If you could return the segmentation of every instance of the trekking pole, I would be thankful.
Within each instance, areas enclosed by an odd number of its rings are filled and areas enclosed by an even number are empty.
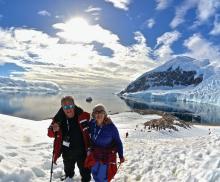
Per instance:
[[[54,155],[55,149],[54,151],[55,147],[55,142],[57,138],[57,132],[55,132],[55,137],[53,145],[53,149],[52,158],[51,168],[50,173],[50,182],[52,182],[53,166],[54,160]]]
[[[117,168],[117,172],[116,172],[117,174],[121,165],[120,161],[119,164]]]

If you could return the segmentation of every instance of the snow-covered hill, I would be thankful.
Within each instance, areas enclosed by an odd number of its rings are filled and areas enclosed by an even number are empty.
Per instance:
[[[164,182],[177,181],[188,182],[193,181],[212,182],[216,182],[220,181],[220,127],[195,126],[191,129],[182,129],[178,132],[174,131],[169,132],[164,130],[158,131],[153,130],[150,132],[144,130],[143,123],[154,118],[160,118],[156,115],[141,115],[131,112],[127,112],[114,115],[110,115],[112,119],[117,126],[123,142],[126,161],[121,165],[117,174],[112,182],[133,182],[137,181],[144,182]],[[27,120],[0,114],[0,182],[42,182],[49,181],[53,139],[47,138],[47,128],[50,123],[50,120],[38,121]],[[58,159],[58,165],[54,167],[54,182],[60,182],[59,177],[63,170],[62,160]],[[80,182],[79,172],[77,170],[74,182]],[[127,131],[129,134],[128,138],[124,138]]]
[[[220,105],[220,66],[212,64],[207,60],[198,60],[187,57],[176,57],[155,69],[148,72],[144,74],[128,85],[125,89],[120,92],[120,95],[125,98],[141,99],[148,100],[150,99],[172,101],[181,100],[186,101],[190,101]]]
[[[60,91],[61,89],[58,85],[52,82],[40,81],[29,81],[14,79],[7,77],[1,77],[0,75],[0,92],[29,92],[38,94],[43,93],[56,93]]]

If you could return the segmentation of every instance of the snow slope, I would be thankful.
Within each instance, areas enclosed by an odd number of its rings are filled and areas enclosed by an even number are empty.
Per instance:
[[[139,181],[143,182],[150,181],[154,182],[169,181],[179,181],[190,182],[194,181],[209,182],[220,181],[220,127],[195,126],[188,130],[181,128],[179,132],[157,131],[151,131],[143,130],[143,123],[154,118],[160,118],[156,115],[141,115],[131,112],[126,112],[110,116],[119,129],[120,134],[123,141],[126,162],[120,166],[119,170],[113,182],[130,182]],[[0,114],[0,141],[1,145],[0,150],[0,182],[42,182],[49,181],[51,160],[52,146],[53,140],[47,137],[47,128],[50,123],[50,120],[40,121],[35,121],[17,118]],[[58,182],[63,169],[62,159],[60,158],[57,166],[54,166],[54,176],[53,181]],[[80,182],[79,172],[77,170],[74,178],[74,182]],[[124,138],[127,131],[129,134],[128,138]],[[212,133],[209,136],[209,127]]]
[[[196,77],[197,76],[201,74],[204,75],[204,79],[208,78],[209,77],[214,74],[216,68],[215,68],[210,64],[209,60],[206,59],[202,60],[197,60],[189,57],[183,56],[177,56],[176,58],[172,59],[164,64],[153,70],[151,71],[156,72],[162,72],[167,70],[172,67],[172,70],[174,70],[178,68],[178,67],[183,70],[186,71],[190,71],[195,70],[197,73]]]
[[[211,64],[208,60],[197,60],[187,57],[177,57],[173,59],[153,70],[144,74],[128,85],[128,87],[121,92],[122,96],[123,97],[128,99],[131,98],[139,100],[148,100],[173,101],[179,100],[182,101],[190,101],[202,103],[207,103],[216,105],[220,105],[220,66],[215,64]]]

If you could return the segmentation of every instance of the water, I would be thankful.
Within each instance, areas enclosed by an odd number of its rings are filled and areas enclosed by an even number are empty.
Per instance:
[[[120,91],[115,89],[105,88],[99,89],[91,88],[87,88],[74,88],[70,91],[62,92],[56,95],[46,94],[42,95],[21,93],[0,93],[0,113],[14,116],[28,119],[37,120],[41,120],[53,117],[60,107],[60,101],[63,96],[68,95],[73,96],[76,104],[81,107],[87,112],[91,112],[93,108],[96,104],[101,103],[105,105],[107,109],[108,113],[112,113],[121,112],[129,110],[129,108],[123,100],[119,99],[120,98],[113,93]],[[93,101],[90,103],[86,102],[86,97],[92,97]]]
[[[182,101],[174,102],[170,102],[166,101],[162,102],[154,101],[142,101],[124,100],[128,106],[132,109],[139,109],[143,110],[146,109],[150,109],[162,111],[167,112],[181,119],[195,123],[205,124],[212,125],[220,125],[220,107],[209,104],[201,104],[193,102],[180,102]]]
[[[127,111],[130,111],[134,109],[153,109],[168,112],[184,120],[190,121],[203,124],[216,125],[220,125],[220,107],[207,104],[199,104],[191,102],[167,102],[145,101],[141,103],[136,101],[128,100],[123,100],[114,94],[112,93],[117,93],[119,90],[108,88],[97,89],[93,88],[74,88],[70,91],[63,92],[59,94],[55,95],[43,94],[45,95],[37,95],[21,93],[0,93],[0,113],[34,120],[41,120],[51,118],[53,117],[60,107],[60,99],[65,95],[72,95],[74,98],[77,105],[83,108],[86,112],[91,112],[94,105],[99,103],[103,103],[106,107],[109,114]],[[93,101],[90,103],[86,102],[86,97],[92,97]]]

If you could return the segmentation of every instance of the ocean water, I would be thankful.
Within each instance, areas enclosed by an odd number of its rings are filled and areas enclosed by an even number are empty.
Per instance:
[[[77,105],[87,112],[91,112],[93,108],[96,104],[101,103],[105,105],[107,110],[109,114],[126,111],[130,110],[130,109],[123,100],[121,100],[117,95],[113,94],[119,91],[113,89],[107,88],[100,89],[90,88],[74,88],[70,91],[61,92],[55,95],[50,94],[34,93],[0,93],[0,113],[19,117],[28,119],[37,120],[41,120],[53,117],[59,109],[61,105],[60,101],[63,96],[70,95],[74,97],[75,104]],[[93,101],[89,103],[85,101],[87,97],[92,97]]]
[[[184,102],[180,101],[176,102],[171,102],[167,101],[161,102],[151,100],[141,101],[128,100],[124,100],[127,106],[128,106],[132,109],[138,109],[142,110],[149,109],[162,111],[167,112],[179,118],[189,122],[202,124],[213,125],[220,125],[220,107],[218,106],[213,105],[209,104],[204,104],[192,102]]]
[[[93,108],[96,104],[101,103],[105,105],[107,110],[109,114],[112,114],[127,111],[132,111],[136,109],[144,110],[147,109],[151,109],[158,110],[170,113],[184,120],[196,123],[212,125],[220,125],[220,107],[212,105],[206,104],[201,104],[190,102],[160,102],[152,101],[147,100],[145,101],[123,100],[115,94],[121,90],[110,88],[95,89],[97,88],[74,88],[71,90],[67,91],[54,95],[49,94],[25,93],[0,93],[0,113],[34,120],[41,120],[51,118],[56,114],[60,107],[60,101],[62,97],[66,95],[70,95],[74,97],[75,103],[86,111],[91,112]],[[89,103],[85,101],[87,97],[92,97],[93,101]]]

